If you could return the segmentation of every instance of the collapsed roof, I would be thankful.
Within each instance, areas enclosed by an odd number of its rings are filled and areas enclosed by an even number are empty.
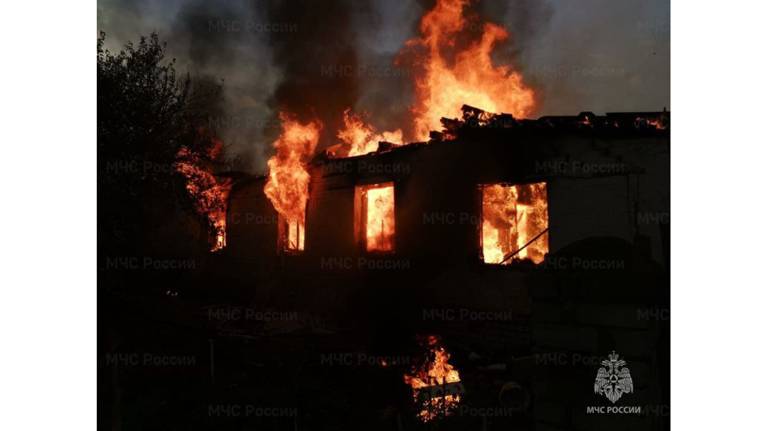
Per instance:
[[[609,113],[601,117],[591,112],[582,112],[574,116],[543,116],[537,119],[518,119],[507,113],[496,114],[468,105],[462,105],[462,119],[441,118],[443,130],[430,132],[429,141],[398,145],[391,142],[381,141],[377,150],[370,154],[382,153],[416,144],[451,141],[474,138],[501,137],[522,134],[566,133],[593,134],[615,136],[631,136],[668,135],[670,128],[670,112],[666,110],[655,112],[631,112]],[[319,154],[314,161],[343,158],[337,155],[340,145],[334,145]]]

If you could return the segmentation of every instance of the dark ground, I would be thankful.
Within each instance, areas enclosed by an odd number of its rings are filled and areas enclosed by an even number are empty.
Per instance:
[[[530,334],[526,319],[519,314],[498,314],[490,321],[463,319],[460,307],[446,307],[444,299],[431,305],[400,303],[400,295],[378,291],[376,285],[366,287],[372,292],[341,303],[347,311],[327,308],[316,299],[303,300],[290,293],[274,294],[277,288],[283,292],[285,280],[242,283],[227,277],[226,264],[214,257],[192,271],[145,269],[146,260],[113,262],[100,271],[99,314],[99,429],[226,430],[263,429],[267,430],[436,429],[533,429]],[[419,343],[418,335],[439,334],[451,356],[450,363],[459,369],[465,394],[459,411],[425,425],[418,421],[410,389],[402,378],[413,364],[423,360],[426,351]]]

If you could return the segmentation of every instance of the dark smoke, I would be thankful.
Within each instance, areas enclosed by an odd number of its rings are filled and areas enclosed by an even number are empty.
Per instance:
[[[303,119],[319,118],[324,124],[321,146],[333,143],[345,107],[367,115],[367,120],[382,131],[410,126],[409,108],[413,95],[411,71],[393,64],[405,41],[418,35],[418,20],[434,4],[434,0],[229,0],[221,3],[208,0],[99,0],[98,25],[107,35],[106,45],[111,51],[155,30],[168,44],[168,52],[177,58],[178,69],[221,86],[225,102],[220,115],[209,119],[227,146],[226,153],[237,169],[264,173],[266,158],[272,153],[271,141],[279,132],[278,109],[290,110]],[[599,113],[609,111],[657,110],[669,105],[669,0],[581,0],[577,2],[550,0],[472,0],[471,9],[480,19],[503,25],[510,33],[510,40],[494,53],[495,62],[512,64],[521,70],[527,83],[535,87],[541,103],[536,114],[575,114],[586,109]]]
[[[269,22],[284,23],[294,26],[295,30],[274,34],[270,41],[273,63],[281,72],[280,81],[270,101],[274,110],[285,110],[297,115],[300,120],[307,121],[313,118],[321,119],[323,125],[320,146],[326,146],[334,141],[336,131],[342,126],[342,114],[345,109],[354,105],[358,97],[360,85],[355,72],[358,68],[357,37],[353,23],[351,9],[362,2],[351,0],[330,0],[301,2],[275,0],[268,5]]]
[[[216,130],[227,146],[227,153],[234,169],[251,170],[260,170],[263,163],[260,153],[264,130],[275,129],[278,125],[272,119],[271,112],[266,102],[273,89],[271,83],[277,74],[272,64],[266,38],[261,30],[265,21],[255,3],[244,1],[212,2],[204,0],[190,0],[183,3],[175,17],[171,29],[169,45],[185,48],[184,58],[189,62],[188,68],[193,75],[209,77],[218,80],[224,89],[226,107],[220,116],[210,117],[208,126]]]
[[[263,173],[265,163],[263,155],[265,130],[280,128],[268,103],[280,74],[272,61],[267,30],[264,4],[247,0],[233,0],[225,2],[214,2],[203,0],[101,0],[99,4],[99,28],[107,33],[107,48],[114,51],[121,49],[122,45],[154,31],[166,42],[169,55],[177,59],[177,70],[190,73],[193,79],[221,85],[224,104],[218,114],[209,116],[204,122],[226,143],[225,155],[233,169]]]
[[[525,1],[508,1],[498,2],[486,1],[479,3],[478,12],[484,20],[503,25],[510,33],[510,42],[498,49],[502,52],[506,51],[515,55],[526,49],[536,49],[532,44],[541,33],[548,28],[555,9],[551,2],[538,0],[527,0]]]

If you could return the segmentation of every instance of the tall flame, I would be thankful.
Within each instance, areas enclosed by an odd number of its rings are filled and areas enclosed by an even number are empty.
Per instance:
[[[274,207],[288,226],[286,242],[289,248],[301,251],[304,247],[303,235],[305,223],[305,211],[309,193],[309,186],[310,176],[305,167],[307,162],[313,154],[317,145],[322,124],[318,121],[313,121],[303,124],[289,114],[283,112],[279,114],[283,132],[273,144],[276,152],[268,161],[269,176],[264,190]],[[295,235],[291,240],[290,235]]]
[[[219,180],[204,163],[202,157],[183,145],[176,154],[175,170],[184,176],[186,183],[185,187],[193,201],[196,211],[207,218],[209,225],[214,237],[211,252],[223,249],[226,245],[226,219],[227,201],[231,185],[230,179]],[[208,157],[212,159],[217,157],[222,145],[220,141],[214,140],[214,144],[209,151]]]
[[[508,65],[494,65],[491,56],[497,44],[508,39],[509,33],[501,26],[491,23],[482,23],[482,33],[470,42],[465,42],[475,18],[464,15],[471,0],[437,0],[435,6],[422,17],[420,23],[420,36],[407,41],[397,60],[397,64],[410,63],[414,70],[415,101],[411,107],[413,118],[413,133],[409,140],[428,140],[430,131],[442,129],[441,118],[460,118],[462,105],[470,105],[488,112],[505,112],[519,118],[532,114],[535,104],[535,92],[525,84],[520,73]],[[377,151],[379,141],[388,141],[400,146],[404,143],[401,129],[391,132],[378,132],[348,109],[344,113],[344,127],[337,134],[347,152],[332,153],[334,157],[348,157]]]
[[[384,185],[371,187],[366,190],[366,249],[369,251],[392,251],[394,247],[395,219],[394,214],[395,197],[393,184],[389,183]]]
[[[412,387],[414,400],[419,408],[418,417],[422,422],[428,422],[438,417],[448,415],[456,408],[461,400],[461,393],[463,389],[460,385],[460,376],[458,371],[449,363],[450,355],[440,343],[439,339],[435,336],[427,336],[426,344],[429,351],[425,362],[414,367],[411,374],[404,374],[404,382]]]
[[[494,47],[509,36],[505,29],[495,24],[485,22],[481,37],[463,49],[455,47],[458,43],[457,36],[466,34],[469,21],[463,13],[470,0],[438,0],[434,8],[422,17],[420,24],[421,37],[409,40],[405,46],[424,50],[425,54],[417,56],[415,63],[416,69],[415,83],[416,101],[413,106],[415,139],[427,139],[430,130],[441,130],[440,117],[459,118],[461,114],[461,106],[467,104],[491,112],[505,112],[519,118],[532,114],[535,102],[534,91],[524,84],[521,74],[507,65],[494,65],[490,56]],[[445,54],[450,51],[455,53],[453,60]]]

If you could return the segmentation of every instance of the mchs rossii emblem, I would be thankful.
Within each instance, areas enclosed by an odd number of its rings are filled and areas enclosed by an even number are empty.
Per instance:
[[[597,372],[594,385],[594,393],[601,395],[605,395],[613,404],[625,394],[633,392],[633,382],[630,374],[630,370],[626,366],[626,361],[620,359],[618,354],[614,351],[609,355],[608,360],[601,360],[601,366]]]

